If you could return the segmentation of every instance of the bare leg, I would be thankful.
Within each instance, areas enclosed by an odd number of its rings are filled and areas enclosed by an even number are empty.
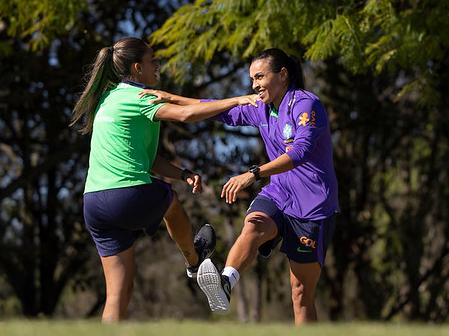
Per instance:
[[[253,212],[246,216],[244,226],[240,235],[232,247],[227,257],[226,266],[231,266],[240,272],[250,265],[255,258],[258,252],[258,247],[265,242],[275,237],[277,233],[277,227],[274,221],[266,214],[262,212]]]
[[[312,322],[317,320],[315,305],[315,291],[320,276],[321,270],[319,263],[306,263],[302,264],[290,260],[290,278],[292,293],[292,300],[295,319],[295,324],[299,326],[306,322]]]
[[[198,262],[198,256],[194,248],[192,226],[182,206],[177,197],[176,193],[174,193],[173,201],[165,214],[164,219],[169,235],[173,239],[184,256],[188,265],[196,265]]]
[[[134,246],[114,256],[101,257],[102,264],[106,282],[106,302],[103,313],[102,320],[104,322],[115,322],[127,318],[127,309],[132,295],[133,283],[135,271]]]

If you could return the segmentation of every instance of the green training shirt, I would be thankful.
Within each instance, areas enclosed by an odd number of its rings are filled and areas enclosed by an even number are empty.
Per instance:
[[[146,96],[140,99],[138,94],[143,88],[121,82],[113,89],[105,93],[101,98],[97,108],[94,120],[89,161],[89,166],[84,193],[90,192],[138,185],[151,183],[150,170],[153,165],[157,152],[161,122],[154,120],[155,113],[164,104],[148,104],[148,100],[155,98],[154,96]]]

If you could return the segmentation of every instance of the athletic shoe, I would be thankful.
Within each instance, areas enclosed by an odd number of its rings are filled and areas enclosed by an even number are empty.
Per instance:
[[[226,312],[229,308],[230,304],[231,288],[230,282],[228,277],[220,274],[210,259],[206,259],[201,264],[198,270],[197,281],[199,286],[206,296],[208,300],[209,305],[212,312]]]
[[[197,234],[195,235],[193,244],[198,255],[198,263],[193,266],[188,266],[186,269],[187,276],[190,278],[196,278],[199,265],[207,258],[209,258],[213,253],[215,249],[216,241],[216,236],[215,231],[210,224],[206,224],[202,227],[201,227]]]
[[[271,255],[273,250],[279,243],[282,239],[282,238],[279,234],[277,237],[273,239],[266,242],[259,246],[258,251],[260,256],[264,258],[269,258]]]

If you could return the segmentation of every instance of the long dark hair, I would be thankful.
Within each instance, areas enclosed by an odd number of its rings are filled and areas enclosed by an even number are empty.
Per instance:
[[[287,70],[288,74],[289,85],[297,88],[304,89],[304,78],[301,64],[299,60],[293,57],[288,55],[280,49],[276,48],[272,48],[263,51],[252,59],[251,63],[257,60],[268,59],[271,67],[271,70],[276,73],[279,73],[284,66]]]
[[[79,130],[83,134],[89,134],[92,130],[93,122],[96,109],[100,99],[104,92],[111,89],[118,83],[124,79],[129,78],[131,74],[131,64],[141,61],[149,46],[141,39],[129,37],[118,41],[111,47],[106,47],[101,49],[98,54],[95,61],[91,66],[89,71],[86,76],[87,82],[84,90],[74,108],[70,126],[72,126],[82,119],[86,124]]]

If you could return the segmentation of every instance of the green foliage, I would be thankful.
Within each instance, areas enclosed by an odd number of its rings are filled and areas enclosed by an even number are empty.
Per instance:
[[[263,49],[274,46],[282,48],[294,54],[299,54],[301,49],[305,50],[304,58],[315,61],[338,57],[344,66],[354,73],[364,72],[372,70],[377,74],[389,68],[412,68],[417,66],[422,69],[427,69],[429,60],[441,60],[448,45],[449,22],[445,18],[449,10],[448,1],[412,1],[398,2],[389,0],[349,1],[328,1],[312,2],[304,0],[294,1],[273,0],[267,1],[249,1],[243,0],[217,1],[200,1],[181,7],[151,38],[154,43],[163,43],[166,47],[159,51],[160,55],[169,59],[167,66],[180,80],[188,69],[187,65],[193,62],[209,62],[215,53],[226,51],[237,57],[246,58]]]
[[[290,51],[297,51],[289,41],[290,37],[289,32],[293,26],[293,35],[299,35],[297,20],[292,15],[285,16],[285,12],[306,12],[300,19],[306,22],[309,18],[308,14],[311,10],[311,6],[306,2],[287,1],[283,0],[269,1],[254,1],[241,0],[237,1],[197,1],[193,4],[183,6],[156,32],[151,37],[152,43],[162,43],[167,47],[159,51],[159,55],[168,59],[167,67],[180,81],[189,69],[189,64],[194,61],[200,63],[209,62],[216,53],[226,51],[235,57],[246,58],[269,46],[281,46]]]
[[[382,0],[384,1],[369,1],[362,12],[365,27],[369,27],[367,31],[369,39],[365,49],[368,64],[374,66],[375,71],[379,73],[389,64],[404,68],[410,68],[415,67],[426,68],[429,61],[441,60],[445,51],[449,47],[449,42],[446,37],[449,29],[449,24],[444,18],[449,9],[448,1],[422,1],[418,2],[410,1],[399,9],[395,9],[392,1]]]
[[[334,19],[330,19],[315,27],[305,36],[302,42],[309,47],[305,53],[305,57],[313,61],[325,60],[332,56],[339,55],[343,64],[354,73],[360,72],[363,67],[363,52],[361,43],[362,35],[356,23],[350,15],[337,15]]]
[[[4,0],[0,2],[0,24],[4,26],[9,37],[19,37],[30,46],[33,51],[37,51],[48,45],[52,39],[59,35],[70,31],[74,26],[80,12],[87,8],[87,2],[84,0]],[[2,42],[0,52],[4,53],[10,51]]]

